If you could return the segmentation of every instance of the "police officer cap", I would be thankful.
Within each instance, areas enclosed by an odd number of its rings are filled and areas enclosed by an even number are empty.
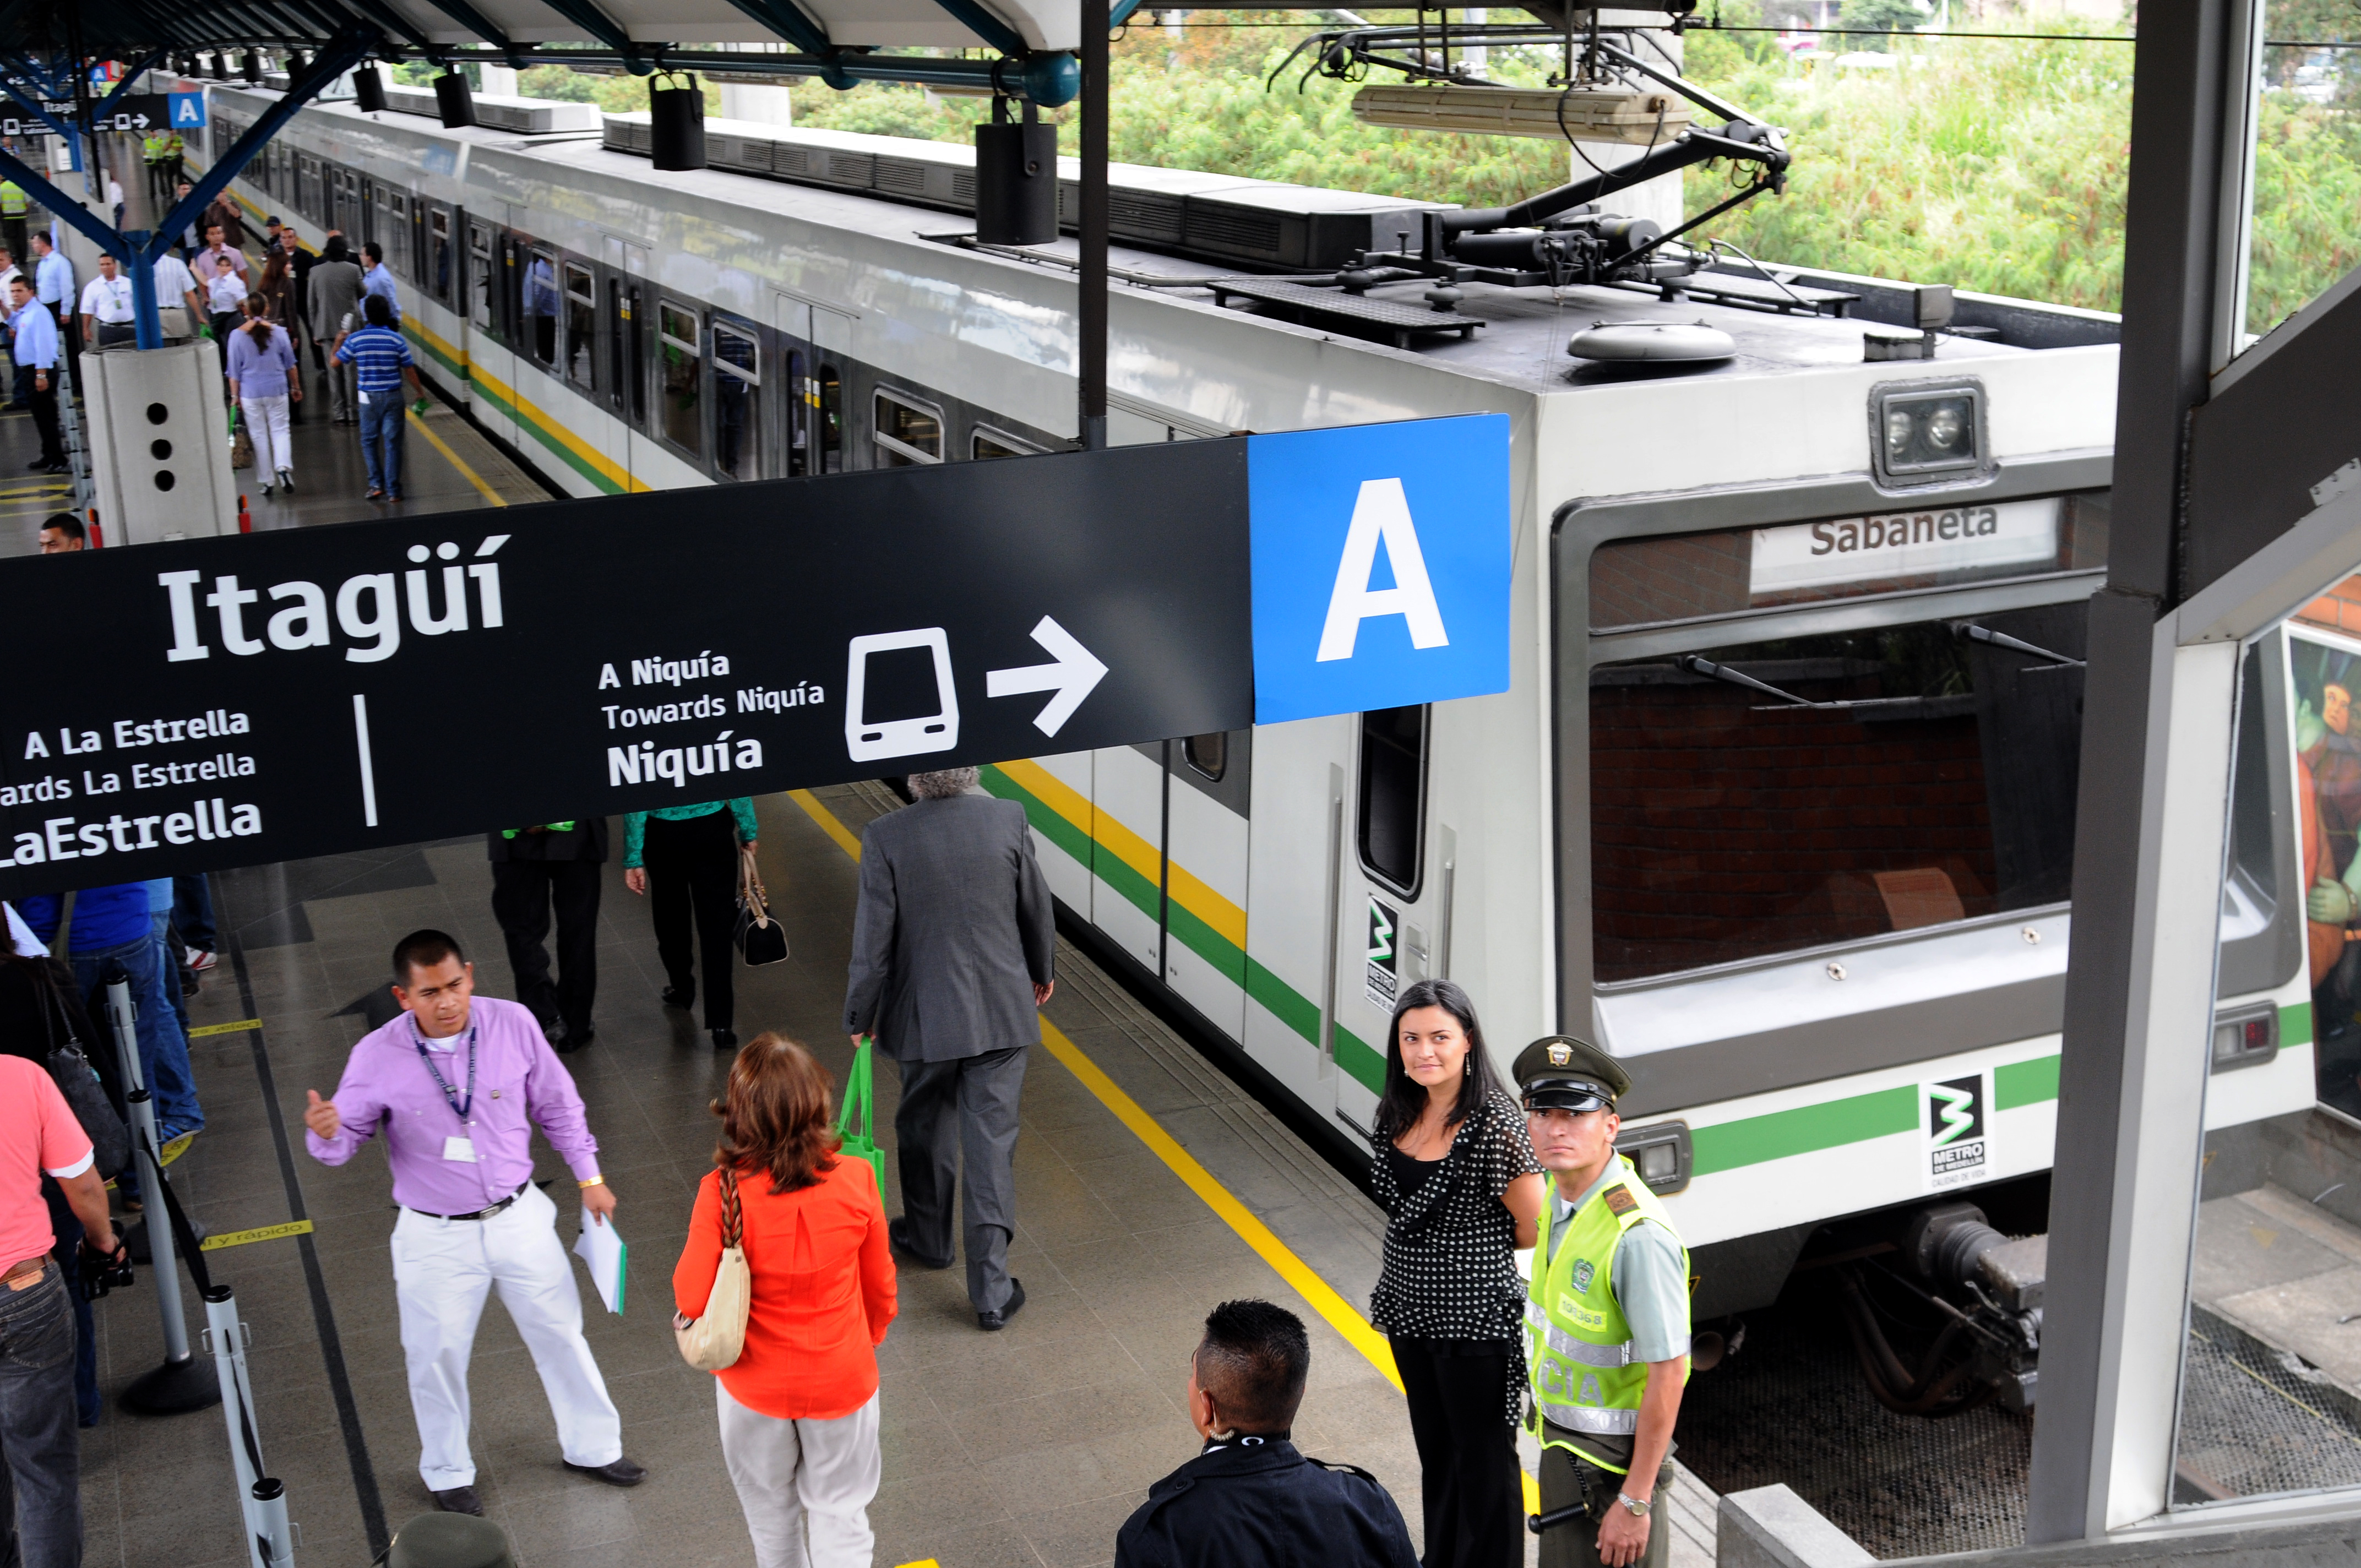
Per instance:
[[[1512,1070],[1527,1109],[1586,1112],[1609,1107],[1631,1087],[1629,1075],[1614,1058],[1590,1043],[1562,1034],[1535,1040],[1518,1056]]]

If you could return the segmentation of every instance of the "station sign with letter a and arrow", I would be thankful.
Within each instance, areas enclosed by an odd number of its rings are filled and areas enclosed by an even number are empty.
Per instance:
[[[11,895],[430,839],[482,830],[1505,691],[1512,532],[1505,416],[1466,418],[873,471],[0,561],[0,642],[18,670],[47,668],[57,647],[77,648],[71,679],[21,683],[0,723],[0,894]]]

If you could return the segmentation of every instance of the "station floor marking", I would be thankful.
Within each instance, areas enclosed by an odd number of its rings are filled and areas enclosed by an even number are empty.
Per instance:
[[[1067,1069],[1348,1343],[1400,1390],[1402,1385],[1388,1340],[1295,1254],[1045,1016],[1041,1021],[1044,1045]],[[861,843],[828,808],[807,791],[790,792],[801,807],[850,855],[858,861]]]
[[[235,1232],[222,1233],[210,1236],[200,1244],[200,1250],[206,1252],[313,1233],[315,1227],[311,1220],[304,1219]]]
[[[509,503],[444,441],[414,410],[406,414],[407,421],[419,431],[423,437],[493,508],[505,508]]]
[[[194,1027],[188,1031],[189,1038],[197,1038],[260,1029],[262,1021],[257,1018],[221,1023]]]

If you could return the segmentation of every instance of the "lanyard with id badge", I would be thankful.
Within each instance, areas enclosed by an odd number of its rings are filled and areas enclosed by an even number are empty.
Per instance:
[[[476,1029],[472,1025],[468,1032],[467,1091],[464,1101],[441,1073],[425,1045],[412,1041],[423,1061],[465,1130],[460,1135],[445,1136],[443,1156],[444,1160],[476,1164],[478,1157],[470,1133],[474,1124],[470,1117],[475,1097],[478,1059]]]

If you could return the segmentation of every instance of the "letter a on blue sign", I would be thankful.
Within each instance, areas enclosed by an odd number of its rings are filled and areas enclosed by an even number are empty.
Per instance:
[[[1248,445],[1257,723],[1268,723],[1499,693],[1509,689],[1512,529],[1509,480],[1510,422],[1506,415],[1479,415],[1251,437]]]
[[[173,130],[200,129],[206,128],[207,123],[204,99],[202,93],[176,93],[169,94],[170,124]]]

